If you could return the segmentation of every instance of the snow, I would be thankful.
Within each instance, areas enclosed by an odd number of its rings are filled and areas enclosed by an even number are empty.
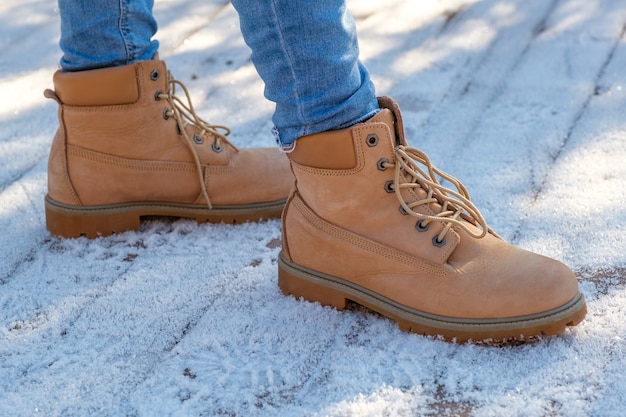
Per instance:
[[[46,233],[43,211],[48,148],[57,125],[56,102],[42,98],[60,58],[58,9],[44,0],[8,0],[0,5],[0,220],[0,413],[4,416],[419,416],[626,416],[623,399],[626,394],[626,126],[626,3],[620,0],[375,0],[350,0],[348,4],[357,20],[363,57],[381,93],[399,100],[410,144],[426,150],[436,165],[461,179],[491,225],[504,237],[525,248],[564,261],[575,270],[590,309],[586,320],[563,334],[518,346],[456,345],[399,331],[394,322],[356,305],[343,312],[283,296],[277,287],[276,261],[280,246],[280,221],[238,225],[198,225],[188,220],[143,222],[140,230],[98,239],[59,239]],[[209,121],[228,124],[238,146],[273,146],[270,122],[273,105],[263,98],[263,86],[249,60],[250,53],[239,35],[237,15],[227,1],[157,0],[155,10],[160,26],[161,53],[176,76],[190,88],[196,109]]]

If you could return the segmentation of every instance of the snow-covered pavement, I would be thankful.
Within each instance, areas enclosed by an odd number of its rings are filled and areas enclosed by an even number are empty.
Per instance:
[[[562,335],[518,346],[496,347],[452,344],[400,332],[394,322],[355,305],[345,313],[283,296],[276,285],[280,222],[236,225],[199,225],[189,221],[145,221],[140,230],[95,240],[54,238],[46,232],[43,212],[48,148],[57,125],[56,102],[42,98],[58,62],[59,17],[55,2],[40,0],[4,0],[0,6],[0,351],[0,416],[567,416],[626,416],[626,113],[626,2],[619,0],[349,0],[349,6],[357,21],[363,57],[381,93],[399,100],[410,144],[426,151],[437,166],[462,180],[491,226],[508,241],[565,262],[575,270],[588,303],[588,318]],[[226,0],[157,0],[155,8],[160,27],[161,54],[174,74],[190,88],[196,109],[209,121],[229,125],[237,146],[273,146],[270,118],[273,106],[263,98],[263,86],[250,62],[250,52],[239,34],[237,14]]]

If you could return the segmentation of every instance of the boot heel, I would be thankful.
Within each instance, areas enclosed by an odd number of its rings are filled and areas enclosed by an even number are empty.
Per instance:
[[[296,298],[302,298],[310,302],[318,302],[323,305],[333,307],[339,310],[345,309],[347,302],[345,295],[337,290],[325,286],[300,277],[294,274],[294,270],[290,267],[280,257],[278,271],[278,285],[284,295],[292,295]]]
[[[69,209],[61,206],[46,197],[45,204],[46,226],[49,232],[54,235],[66,238],[85,236],[89,238],[93,238],[130,230],[138,230],[140,222],[140,218],[138,214],[134,212],[107,210],[100,210],[96,211],[76,209]]]

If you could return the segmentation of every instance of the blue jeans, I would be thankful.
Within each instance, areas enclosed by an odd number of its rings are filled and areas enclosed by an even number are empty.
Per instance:
[[[158,49],[158,42],[151,39],[157,31],[157,24],[152,14],[154,0],[102,0],[92,1],[70,0],[58,0],[61,19],[61,31],[60,46],[63,53],[60,64],[63,71],[75,71],[125,65],[138,61],[152,59]]]
[[[265,85],[265,97],[277,104],[273,118],[279,146],[289,149],[297,138],[310,134],[347,127],[370,118],[379,111],[373,84],[365,67],[360,61],[354,21],[346,9],[344,0],[291,1],[287,0],[233,0],[233,4],[239,14],[242,34],[252,53],[252,60]],[[61,48],[63,52],[61,67],[65,72],[129,64],[138,61],[151,59],[158,50],[158,41],[152,39],[158,27],[152,13],[153,0],[100,0],[96,2],[85,2],[77,0],[59,0],[61,20]]]

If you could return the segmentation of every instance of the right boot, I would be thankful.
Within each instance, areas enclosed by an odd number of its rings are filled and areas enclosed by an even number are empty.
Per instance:
[[[141,217],[152,216],[188,217],[200,222],[237,223],[279,217],[293,182],[287,158],[274,148],[238,149],[227,140],[229,129],[223,126],[209,124],[196,115],[184,85],[173,78],[162,61],[157,58],[124,66],[75,72],[56,72],[53,78],[55,90],[46,90],[44,94],[59,103],[59,126],[50,150],[48,169],[48,193],[45,199],[46,224],[50,233],[63,237],[86,236],[90,238],[138,228]],[[175,95],[178,86],[184,95]]]
[[[346,129],[325,132],[300,138],[289,156],[296,182],[283,213],[283,248],[278,260],[278,282],[283,293],[342,309],[352,300],[395,320],[402,330],[458,341],[497,341],[522,340],[543,335],[554,335],[580,322],[586,314],[586,305],[575,276],[569,268],[560,262],[513,246],[496,235],[470,200],[466,189],[458,180],[434,167],[424,153],[408,146],[404,138],[400,111],[394,100],[383,98],[378,101],[382,111],[368,121]],[[438,177],[448,181],[455,189],[444,188]]]

